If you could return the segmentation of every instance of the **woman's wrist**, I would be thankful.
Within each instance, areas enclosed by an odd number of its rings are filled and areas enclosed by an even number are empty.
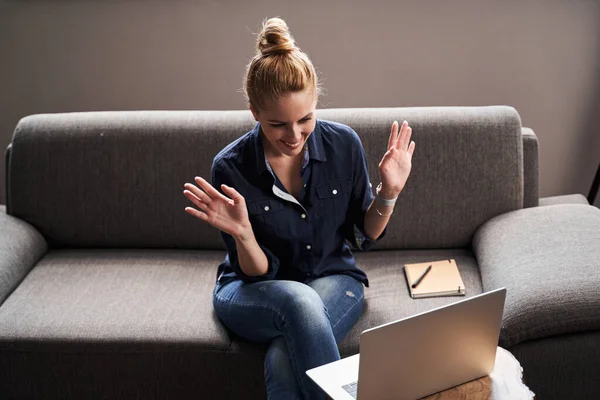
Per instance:
[[[393,207],[380,207],[376,205],[375,206],[375,210],[377,214],[381,217],[387,217],[391,216],[394,210]]]
[[[237,242],[244,243],[254,238],[254,234],[253,232],[252,225],[248,222],[247,224],[243,224],[237,229],[235,234],[232,235],[234,239]]]
[[[376,200],[377,204],[383,207],[393,207],[398,197],[398,192],[385,186],[383,183],[380,183],[376,189]]]

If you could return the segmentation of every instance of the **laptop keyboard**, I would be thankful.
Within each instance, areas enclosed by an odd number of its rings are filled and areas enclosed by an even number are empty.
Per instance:
[[[344,388],[355,400],[357,397],[357,386],[358,382],[357,381],[342,386],[343,390]]]

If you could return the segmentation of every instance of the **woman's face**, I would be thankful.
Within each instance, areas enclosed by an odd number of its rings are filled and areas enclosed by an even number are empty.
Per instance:
[[[316,97],[313,90],[307,90],[300,92],[292,92],[269,104],[265,109],[257,110],[250,108],[256,120],[260,122],[264,139],[263,142],[266,154],[273,157],[294,157],[300,154],[306,141],[315,128],[316,122],[315,112],[316,104]]]

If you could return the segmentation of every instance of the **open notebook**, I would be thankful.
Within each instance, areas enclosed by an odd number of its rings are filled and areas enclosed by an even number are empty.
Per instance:
[[[464,296],[466,289],[461,277],[454,259],[444,260],[405,265],[404,270],[411,297],[415,298],[445,296]],[[432,268],[421,280],[415,289],[412,286],[423,274],[430,265]]]

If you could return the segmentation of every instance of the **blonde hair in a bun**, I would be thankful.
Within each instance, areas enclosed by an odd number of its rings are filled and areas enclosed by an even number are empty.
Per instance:
[[[316,100],[321,91],[319,85],[315,69],[308,56],[296,45],[287,25],[282,18],[270,18],[263,22],[262,30],[257,34],[257,52],[247,67],[243,90],[249,105],[258,111],[265,108],[271,102],[288,93],[310,89],[314,91]]]
[[[281,18],[272,18],[264,22],[262,31],[258,34],[257,41],[257,50],[262,56],[266,56],[280,54],[285,54],[298,49],[286,23]]]

